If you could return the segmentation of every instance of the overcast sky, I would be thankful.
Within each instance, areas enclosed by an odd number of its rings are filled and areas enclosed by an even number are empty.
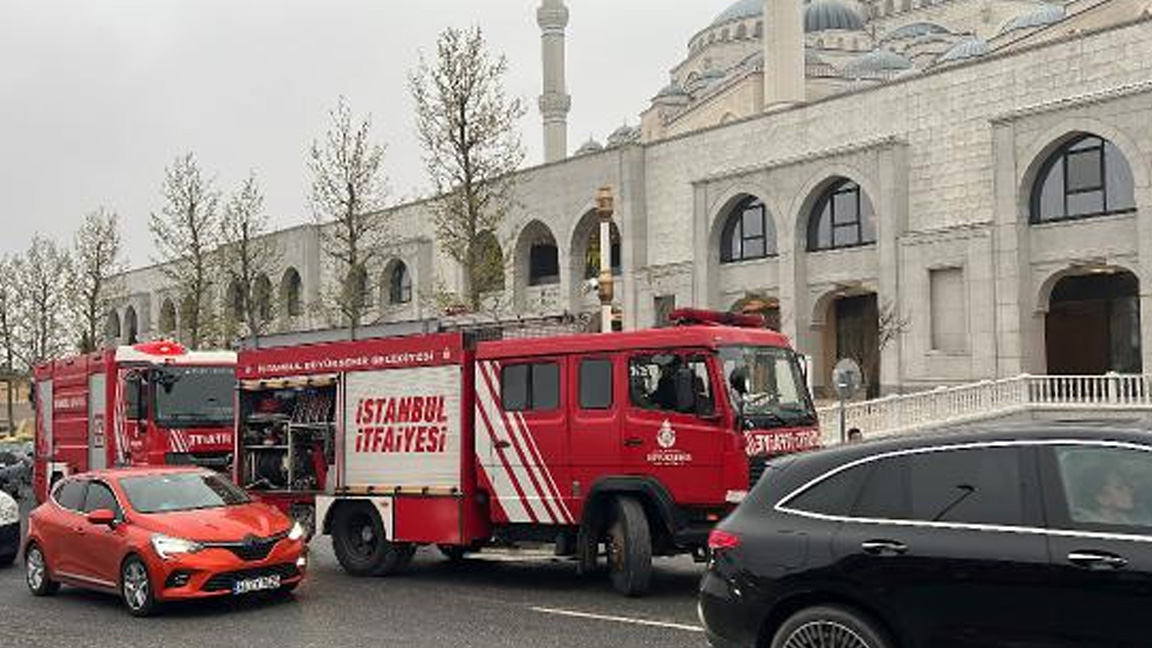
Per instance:
[[[536,102],[541,83],[540,38],[534,15],[539,0],[0,0],[0,253],[23,250],[36,231],[66,242],[84,214],[102,204],[120,213],[129,260],[139,266],[152,261],[147,215],[158,208],[164,168],[179,154],[192,150],[220,188],[229,191],[252,169],[261,177],[269,214],[278,228],[308,221],[306,151],[311,141],[324,133],[329,110],[343,93],[356,113],[372,113],[375,139],[388,145],[386,168],[397,201],[426,187],[406,79],[422,52],[432,52],[438,33],[447,26],[481,25],[492,47],[510,58],[509,92],[524,97],[532,108],[521,126],[531,165],[541,162],[541,127]],[[731,0],[569,0],[568,83],[574,106],[569,118],[569,147],[574,150],[592,134],[600,141],[625,121],[634,125],[649,99],[667,82],[668,70],[685,55],[688,38],[730,4]]]

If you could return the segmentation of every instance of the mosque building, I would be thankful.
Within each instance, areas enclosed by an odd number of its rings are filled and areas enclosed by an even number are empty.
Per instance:
[[[671,309],[684,306],[761,312],[813,360],[813,383],[826,389],[836,358],[860,358],[873,393],[892,393],[1028,373],[1081,374],[1142,371],[1152,360],[1152,233],[1152,0],[737,0],[688,39],[684,55],[633,124],[620,125],[603,139],[568,145],[566,118],[572,103],[564,78],[568,9],[562,0],[543,0],[537,14],[545,54],[540,98],[546,163],[520,172],[516,210],[492,236],[490,248],[507,258],[506,273],[490,282],[507,315],[594,314],[600,305],[588,282],[598,274],[597,189],[609,185],[617,198],[610,244],[616,307],[625,330],[662,325]],[[438,317],[434,292],[463,283],[460,270],[441,249],[431,229],[427,203],[415,202],[390,209],[399,238],[371,275],[366,321],[399,322]],[[318,226],[307,225],[275,233],[282,266],[257,282],[281,332],[328,326],[309,306],[333,280],[321,259]],[[108,318],[108,334],[122,340],[180,334],[179,302],[155,266],[127,273],[128,297]],[[223,304],[234,287],[221,286]]]

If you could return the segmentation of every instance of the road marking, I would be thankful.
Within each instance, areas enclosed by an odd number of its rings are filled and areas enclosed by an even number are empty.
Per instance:
[[[677,623],[599,614],[560,609],[532,606],[531,610],[539,613],[587,619],[631,624],[636,625],[666,628],[684,631],[701,633],[705,630],[700,626]]]

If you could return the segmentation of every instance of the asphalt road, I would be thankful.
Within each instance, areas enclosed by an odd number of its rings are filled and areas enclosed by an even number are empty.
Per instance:
[[[292,647],[347,648],[393,646],[411,648],[438,647],[696,647],[706,646],[695,612],[695,590],[702,568],[687,559],[658,560],[649,597],[629,600],[613,593],[604,574],[577,577],[573,563],[541,556],[515,557],[499,555],[449,565],[435,549],[422,549],[408,571],[397,577],[358,580],[344,574],[332,555],[328,537],[314,539],[309,579],[288,599],[244,598],[166,607],[160,617],[145,619],[130,618],[115,597],[64,587],[55,597],[35,598],[26,591],[21,563],[0,570],[0,647],[9,648],[39,646],[148,647]]]

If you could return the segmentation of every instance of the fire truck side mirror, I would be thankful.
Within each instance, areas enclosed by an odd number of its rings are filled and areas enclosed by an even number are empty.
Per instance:
[[[749,375],[746,367],[742,366],[734,368],[729,377],[729,384],[734,391],[742,397],[749,392]]]

